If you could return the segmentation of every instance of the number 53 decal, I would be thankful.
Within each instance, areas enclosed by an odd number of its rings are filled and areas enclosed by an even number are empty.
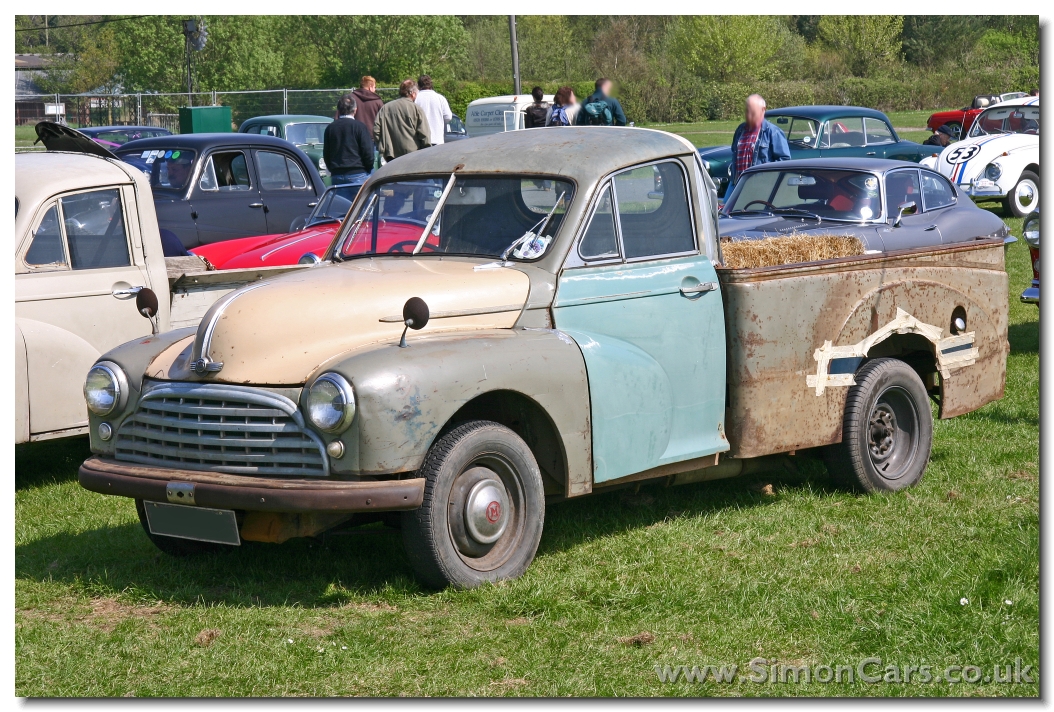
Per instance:
[[[947,162],[951,164],[958,164],[966,162],[975,156],[980,150],[979,145],[972,145],[970,146],[954,148],[946,158]]]

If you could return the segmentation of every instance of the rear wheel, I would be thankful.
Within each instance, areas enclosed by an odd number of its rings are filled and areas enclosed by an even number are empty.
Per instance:
[[[429,452],[420,471],[426,479],[424,501],[420,508],[403,514],[403,532],[405,548],[417,575],[425,584],[435,588],[447,587],[472,588],[487,582],[519,577],[533,560],[541,537],[544,519],[544,491],[540,470],[532,453],[524,441],[510,429],[491,421],[473,421],[457,427],[438,440]]]
[[[1040,183],[1039,176],[1028,170],[1024,170],[1021,175],[1016,185],[1012,188],[1003,202],[1005,210],[1013,216],[1021,218],[1025,217],[1038,207],[1040,195]]]
[[[950,133],[950,139],[953,141],[957,141],[961,139],[962,127],[961,123],[952,121],[944,124],[945,128],[949,129]]]
[[[867,492],[900,490],[915,485],[922,477],[930,456],[933,429],[932,414],[926,389],[918,375],[904,362],[894,359],[883,358],[870,361],[860,368],[855,375],[856,384],[850,388],[844,410],[842,442],[825,449],[825,461],[833,477],[844,485]]]
[[[166,554],[173,556],[181,557],[213,552],[233,548],[225,545],[153,534],[150,530],[143,501],[138,499],[135,501],[138,517],[146,535],[157,548]]]

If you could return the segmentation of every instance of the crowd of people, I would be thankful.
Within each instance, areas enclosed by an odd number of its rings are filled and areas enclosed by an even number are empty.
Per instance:
[[[339,98],[337,105],[337,118],[325,129],[323,159],[334,185],[361,185],[376,168],[403,155],[443,143],[447,125],[453,117],[448,100],[436,91],[430,75],[422,75],[416,80],[406,79],[399,86],[399,97],[386,104],[376,91],[376,80],[371,76],[362,77],[359,88]],[[533,103],[524,109],[524,128],[575,126],[627,126],[626,115],[618,99],[612,97],[612,81],[603,77],[595,82],[595,91],[580,104],[570,86],[559,87],[551,102],[546,102],[542,87],[534,87],[532,93]]]

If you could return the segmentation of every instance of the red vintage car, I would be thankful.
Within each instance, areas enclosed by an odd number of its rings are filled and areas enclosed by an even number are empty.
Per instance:
[[[256,236],[213,243],[192,249],[191,253],[207,259],[218,270],[317,263],[327,251],[350,208],[359,186],[351,188],[340,186],[328,188],[310,215],[305,218],[303,227],[290,233]],[[346,240],[342,253],[347,256],[366,250],[366,246],[376,237],[377,251],[392,252],[409,252],[418,241],[426,223],[427,215],[415,212],[413,206],[424,203],[418,195],[405,202],[407,212],[392,216],[382,212],[377,231],[373,229],[373,220],[365,220],[356,228],[354,236]],[[424,184],[414,187],[416,193],[432,192],[434,187]],[[428,250],[438,239],[438,235],[432,234],[423,249]]]
[[[998,95],[981,95],[975,96],[971,106],[957,110],[938,112],[930,116],[927,122],[927,128],[935,132],[942,126],[947,126],[951,131],[951,140],[958,140],[967,133],[978,115],[985,109],[995,104],[1012,99],[1026,96],[1025,92],[1011,92]]]

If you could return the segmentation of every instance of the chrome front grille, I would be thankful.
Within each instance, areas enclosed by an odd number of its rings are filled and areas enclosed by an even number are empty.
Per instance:
[[[293,401],[281,395],[260,389],[216,384],[164,383],[149,387],[141,396],[134,414],[123,422],[117,431],[115,457],[120,460],[158,466],[239,474],[328,476],[328,463],[323,442],[316,434],[306,428],[302,416]]]

